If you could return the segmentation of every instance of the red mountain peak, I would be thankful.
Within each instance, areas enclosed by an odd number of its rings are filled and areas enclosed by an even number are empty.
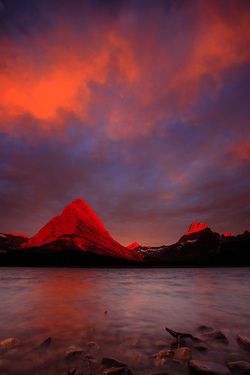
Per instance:
[[[234,236],[233,233],[229,232],[226,232],[222,234],[222,236],[227,237],[233,237]]]
[[[27,244],[28,247],[39,246],[56,240],[63,236],[68,235],[80,236],[84,233],[85,234],[110,237],[109,233],[106,230],[102,222],[97,215],[83,199],[78,198],[65,207],[61,214],[51,219],[45,226],[40,229],[38,233],[29,240]]]
[[[65,217],[65,219],[73,221],[74,223],[77,218],[86,223],[87,223],[95,228],[95,230],[102,231],[100,232],[106,231],[102,222],[97,215],[93,210],[83,199],[79,198],[77,198],[64,208],[63,213],[62,211],[61,217]]]
[[[132,242],[131,244],[127,245],[127,249],[135,249],[141,246],[140,245],[138,242],[137,242]]]
[[[198,232],[203,230],[209,227],[205,224],[200,222],[192,222],[188,230],[185,234],[186,235],[190,235],[190,234]]]
[[[86,202],[82,198],[78,198],[65,207],[61,214],[52,219],[43,227],[39,230],[37,234],[30,239],[24,247],[35,247],[53,243],[60,241],[66,241],[67,245],[73,248],[94,252],[102,255],[106,255],[118,257],[123,257],[131,259],[141,259],[140,255],[134,250],[129,250],[113,239],[98,216]]]

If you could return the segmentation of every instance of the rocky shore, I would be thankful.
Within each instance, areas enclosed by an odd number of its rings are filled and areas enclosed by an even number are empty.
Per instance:
[[[56,351],[54,347],[54,338],[48,337],[37,345],[12,337],[0,340],[0,374],[5,375],[23,374],[38,375],[112,375],[167,375],[190,374],[219,375],[242,374],[250,374],[250,336],[237,335],[233,340],[229,339],[223,331],[203,325],[195,328],[192,332],[178,332],[166,327],[166,338],[157,342],[152,342],[150,351],[141,355],[144,360],[135,371],[133,363],[126,363],[118,358],[105,357],[105,348],[101,348],[98,342],[90,341],[81,346],[75,345],[67,347],[62,351]]]

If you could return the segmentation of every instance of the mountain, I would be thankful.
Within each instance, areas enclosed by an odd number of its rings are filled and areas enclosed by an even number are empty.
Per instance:
[[[1,252],[5,252],[10,250],[12,249],[16,249],[28,242],[28,237],[22,234],[2,233],[0,233],[0,250]]]
[[[201,237],[204,237],[205,234],[209,234],[212,235],[216,233],[217,236],[217,233],[212,231],[211,228],[209,228],[207,224],[199,222],[192,222],[187,232],[185,232],[183,236],[179,239],[178,243],[184,242],[188,242],[196,240]]]
[[[198,222],[193,222],[186,233],[174,244],[167,246],[163,246],[156,248],[148,248],[144,255],[145,264],[157,266],[217,266],[228,265],[232,266],[237,265],[250,265],[250,233],[246,231],[246,232],[240,235],[234,236],[230,233],[220,234],[214,231],[205,224]]]
[[[207,224],[206,224],[199,222],[192,222],[188,230],[185,234],[186,235],[188,235],[199,232],[203,230],[208,228]]]
[[[126,248],[112,238],[97,215],[83,199],[78,198],[64,208],[61,214],[53,218],[32,237],[24,244],[23,248],[44,248],[52,250],[72,249],[77,250],[81,250],[101,255],[128,259],[133,260],[138,260],[141,258],[137,252]]]
[[[250,232],[247,231],[239,235],[233,235],[229,232],[220,234],[210,228],[207,224],[200,222],[193,222],[177,242],[168,246],[164,245],[155,247],[149,246],[142,246],[135,242],[125,247],[113,239],[98,216],[83,199],[78,198],[64,208],[61,214],[52,219],[31,238],[20,234],[0,233],[0,265],[14,266],[53,266],[112,267],[137,266],[146,267],[154,266],[158,267],[179,266],[221,266],[250,265]]]
[[[133,250],[134,249],[138,249],[140,246],[141,245],[137,242],[132,242],[131,244],[127,245],[127,249]]]

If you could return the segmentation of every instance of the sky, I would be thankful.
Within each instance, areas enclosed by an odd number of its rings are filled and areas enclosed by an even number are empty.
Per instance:
[[[78,1],[54,0],[0,0],[0,231],[23,233],[31,236],[76,197],[81,197],[96,211],[113,237],[125,245],[135,241],[145,245],[160,245],[175,242],[187,229],[192,221],[203,221],[216,231],[239,233],[250,228],[250,4],[247,0],[184,0],[105,0]]]

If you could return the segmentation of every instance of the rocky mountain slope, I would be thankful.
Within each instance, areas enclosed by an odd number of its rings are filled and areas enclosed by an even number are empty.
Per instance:
[[[29,240],[23,247],[28,248],[33,248],[44,247],[54,249],[67,249],[82,250],[102,255],[129,259],[134,260],[139,260],[140,258],[137,252],[132,249],[128,249],[113,239],[98,216],[83,199],[76,199],[65,208],[60,215],[57,216],[52,219],[31,238]]]
[[[152,248],[152,247],[145,251],[144,248],[144,261],[148,264],[158,266],[179,266],[183,265],[196,266],[241,265],[250,265],[250,233],[247,231],[240,235],[234,236],[230,233],[230,235],[220,234],[214,231],[205,224],[198,222],[193,222],[186,233],[175,243],[171,245]]]

